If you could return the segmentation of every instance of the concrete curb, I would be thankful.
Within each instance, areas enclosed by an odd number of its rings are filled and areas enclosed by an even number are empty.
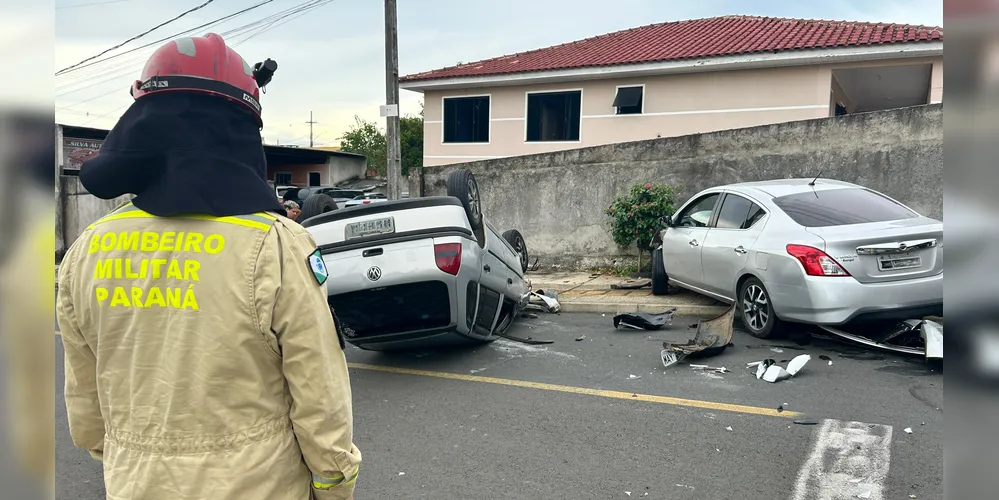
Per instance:
[[[661,312],[676,307],[675,316],[710,316],[722,314],[727,310],[728,306],[716,305],[668,304],[641,304],[621,302],[584,302],[566,299],[560,296],[559,301],[562,312],[585,313],[608,313],[615,314],[629,312],[646,312],[650,313]]]

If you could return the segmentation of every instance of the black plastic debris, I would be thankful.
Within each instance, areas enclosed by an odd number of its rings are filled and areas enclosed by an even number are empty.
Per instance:
[[[818,422],[814,420],[796,420],[792,423],[799,425],[807,425],[809,426],[814,425],[818,425]]]
[[[619,314],[613,317],[613,324],[616,329],[622,327],[643,330],[658,330],[664,327],[672,324],[673,315],[677,309],[675,307],[660,313],[644,313],[640,312]]]
[[[818,355],[819,359],[826,361],[831,361],[831,359],[829,356],[825,355]]]
[[[644,288],[651,286],[651,280],[643,280],[645,281],[633,282],[628,282],[621,284],[611,284],[610,287],[611,289],[620,290],[632,290]]]

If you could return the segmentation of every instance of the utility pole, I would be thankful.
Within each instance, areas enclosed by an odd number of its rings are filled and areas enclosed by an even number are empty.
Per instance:
[[[388,199],[399,199],[401,195],[401,155],[399,105],[398,70],[398,52],[397,13],[396,0],[384,0],[385,9],[384,20],[385,24],[386,78],[386,104],[381,113],[388,120],[386,125],[388,194]]]
[[[317,123],[319,123],[313,120],[313,114],[311,110],[310,112],[310,120],[306,123],[310,125],[310,131],[309,135],[310,139],[310,148],[314,147],[313,134],[313,125]]]

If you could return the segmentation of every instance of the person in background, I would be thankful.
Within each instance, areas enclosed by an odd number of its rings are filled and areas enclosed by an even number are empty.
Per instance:
[[[298,203],[292,200],[288,200],[283,203],[284,208],[287,213],[287,217],[292,220],[296,220],[301,213],[301,209]]]
[[[216,34],[172,40],[153,53],[132,89],[134,102],[106,137],[99,154],[82,165],[80,181],[89,192],[105,200],[131,193],[135,198],[88,227],[69,248],[59,269],[57,311],[65,353],[65,402],[72,442],[102,462],[107,497],[119,500],[351,500],[362,457],[354,443],[351,389],[342,341],[326,297],[327,271],[311,234],[289,218],[266,179],[259,95],[277,67],[271,59],[251,67]]]

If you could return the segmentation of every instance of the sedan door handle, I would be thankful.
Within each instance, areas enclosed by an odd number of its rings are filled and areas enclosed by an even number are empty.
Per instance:
[[[693,239],[689,241],[689,245],[693,247],[695,247],[699,245],[699,244],[696,239]]]
[[[735,248],[734,247],[734,251],[738,253],[743,254],[747,253],[747,251],[743,246],[739,246]]]

